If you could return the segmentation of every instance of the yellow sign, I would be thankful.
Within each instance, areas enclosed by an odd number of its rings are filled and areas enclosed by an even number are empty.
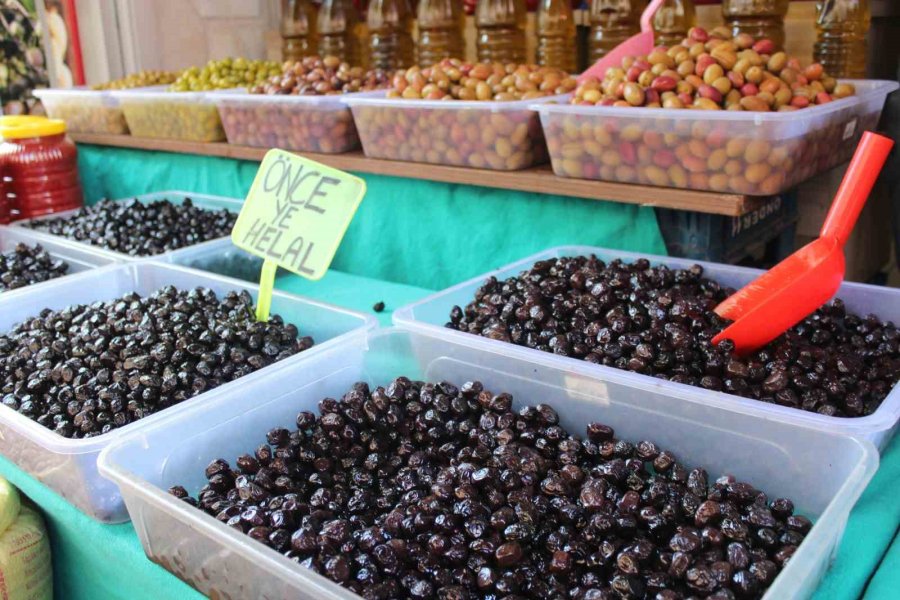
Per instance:
[[[324,276],[366,191],[365,182],[359,178],[330,167],[278,149],[272,149],[264,157],[232,232],[232,240],[235,245],[265,260],[260,285],[257,315],[260,320],[267,319],[276,268],[280,266],[308,279],[319,280]]]

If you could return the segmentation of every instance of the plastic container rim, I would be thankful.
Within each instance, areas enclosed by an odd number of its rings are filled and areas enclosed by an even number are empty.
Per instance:
[[[543,115],[568,114],[572,115],[587,116],[626,117],[632,119],[657,119],[727,121],[751,122],[758,125],[767,122],[778,122],[804,120],[829,114],[855,104],[869,100],[871,96],[884,93],[888,94],[898,89],[900,82],[886,80],[844,80],[858,86],[862,84],[870,88],[855,95],[796,111],[781,112],[719,111],[702,111],[701,115],[696,111],[683,109],[610,106],[595,106],[533,102],[529,108]]]
[[[74,214],[81,209],[71,209],[69,210],[12,222],[7,227],[22,229],[29,232],[37,238],[54,241],[91,249],[100,255],[125,261],[133,262],[165,257],[190,249],[204,249],[231,239],[229,235],[153,255],[143,256],[136,256],[96,246],[81,240],[77,240],[40,230],[28,228],[24,224],[29,222],[50,220],[56,218],[64,218]],[[176,190],[165,190],[158,192],[152,192],[131,197],[115,199],[111,202],[125,202],[133,200],[141,201],[141,197],[153,195],[181,196],[185,199],[189,198],[200,208],[205,208],[195,202],[209,200],[225,203],[229,205],[226,210],[233,213],[239,213],[243,204],[241,199],[202,193],[192,193]]]
[[[535,111],[537,106],[544,106],[549,103],[571,99],[572,93],[548,96],[543,98],[522,100],[502,101],[452,100],[453,101],[439,100],[409,99],[380,97],[358,98],[345,97],[340,99],[352,108],[358,106],[370,106],[390,108],[449,109],[473,109],[497,112],[509,110],[522,110]],[[387,94],[383,91],[382,96]]]
[[[338,598],[345,598],[353,592],[319,574],[307,570],[262,543],[248,543],[247,536],[230,528],[204,512],[181,501],[111,460],[110,456],[122,445],[133,443],[134,439],[118,438],[100,452],[97,463],[101,476],[130,491],[142,499],[169,513],[171,518],[189,526],[255,563],[260,568],[286,578],[302,577],[304,585],[315,586],[315,592],[334,594]],[[822,435],[842,437],[858,446],[862,455],[860,461],[851,470],[826,507],[818,517],[797,552],[812,553],[824,544],[824,525],[848,503],[847,512],[852,508],[877,469],[879,462],[879,453],[872,442],[852,436],[841,435],[832,431],[824,431],[809,424],[791,423],[792,426],[813,430]],[[428,332],[411,331],[400,327],[379,328],[368,333],[364,350],[368,349],[373,338],[405,332],[439,341],[440,337]],[[166,426],[166,420],[158,420],[142,430],[142,434],[146,435]],[[203,407],[196,405],[169,418],[186,418]],[[746,414],[745,410],[736,410],[733,405],[721,407],[725,411]],[[756,418],[765,419],[769,417],[755,409],[749,412]],[[483,350],[496,354],[504,355],[500,348],[490,347]],[[705,402],[698,398],[685,398],[689,401],[705,406]],[[528,362],[533,357],[518,357]],[[140,487],[139,482],[146,482]],[[768,591],[764,598],[769,598]]]
[[[210,95],[216,104],[236,102],[247,102],[263,104],[270,103],[308,105],[329,104],[343,104],[342,99],[350,97],[357,97],[361,98],[372,97],[383,94],[384,90],[374,90],[362,92],[356,92],[321,95],[260,94],[255,94],[248,92],[241,92],[229,90],[218,92],[211,92]],[[336,108],[344,108],[342,105]]]
[[[424,334],[428,332],[441,331],[438,336],[465,341],[485,349],[492,348],[503,349],[505,353],[527,358],[546,366],[550,366],[561,360],[565,361],[568,369],[576,373],[589,376],[601,373],[611,379],[624,374],[630,375],[627,382],[642,389],[660,392],[661,388],[676,387],[684,395],[699,396],[707,404],[722,408],[738,406],[748,410],[764,410],[768,417],[800,424],[828,428],[839,427],[843,430],[852,430],[852,435],[862,435],[874,427],[877,431],[890,430],[900,417],[900,401],[886,407],[891,397],[900,394],[900,383],[896,384],[872,415],[857,417],[839,417],[822,415],[800,409],[767,404],[739,396],[657,378],[569,357],[558,357],[554,354],[451,329],[441,326],[414,320],[412,315],[416,308],[433,302],[458,290],[474,285],[480,286],[488,277],[497,277],[512,270],[521,271],[540,260],[562,256],[590,255],[599,251],[613,253],[624,259],[646,258],[653,264],[664,264],[674,258],[595,247],[593,246],[556,246],[457,284],[399,308],[392,313],[392,323],[399,328]],[[680,259],[703,266],[705,270],[709,267],[722,266],[711,262]],[[729,266],[754,275],[763,272],[757,269]],[[874,286],[844,281],[843,286],[869,288]],[[632,377],[641,382],[631,382]],[[674,393],[674,389],[664,393]]]
[[[75,439],[62,436],[4,405],[0,405],[0,427],[5,418],[19,426],[22,435],[51,452],[73,455],[96,452],[120,436],[129,434],[138,426],[145,427],[178,415],[167,414],[165,409],[104,434],[86,439]],[[192,410],[192,406],[184,406],[200,396],[211,393],[239,382],[248,383],[261,376],[268,376],[274,374],[297,358],[304,358],[342,343],[348,339],[366,335],[369,331],[377,328],[378,324],[376,317],[313,299],[275,289],[272,298],[298,298],[306,304],[340,313],[344,315],[363,319],[358,331],[351,332],[323,342],[316,342],[311,348],[237,379],[223,384],[171,407]],[[77,278],[94,275],[99,272],[120,270],[124,271],[146,266],[172,271],[179,271],[216,279],[234,289],[245,289],[256,297],[259,291],[259,285],[223,275],[210,273],[175,264],[147,260],[111,264],[80,273],[75,273],[68,278],[74,283]],[[12,299],[0,294],[0,308],[9,300],[25,302],[27,293],[35,293],[34,288],[24,288]],[[201,280],[196,285],[203,286],[205,281]],[[99,300],[113,300],[113,297]]]

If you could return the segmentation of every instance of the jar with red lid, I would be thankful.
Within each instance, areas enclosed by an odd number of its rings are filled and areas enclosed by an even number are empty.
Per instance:
[[[74,143],[66,136],[65,121],[35,116],[0,116],[0,161],[3,171],[3,186],[8,207],[14,219],[27,219],[78,208],[84,204],[79,180],[77,162],[77,150]]]

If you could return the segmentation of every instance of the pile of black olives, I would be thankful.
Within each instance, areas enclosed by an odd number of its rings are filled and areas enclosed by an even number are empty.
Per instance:
[[[197,288],[185,292],[168,285],[145,298],[132,292],[118,299],[73,306],[57,311],[46,309],[0,336],[0,393],[3,404],[67,438],[85,438],[98,436],[193,397],[205,391],[241,377],[313,346],[311,337],[298,338],[298,328],[273,315],[266,323],[256,322],[251,295],[246,292],[228,292],[220,301],[210,289]]]
[[[855,417],[873,414],[900,378],[900,332],[895,325],[871,315],[862,317],[847,313],[841,300],[832,301],[759,351],[743,357],[735,357],[730,339],[714,347],[710,340],[729,323],[712,312],[716,305],[734,292],[705,277],[699,265],[681,271],[653,265],[643,258],[629,264],[618,259],[606,264],[594,256],[542,260],[517,276],[500,281],[492,277],[486,281],[466,308],[453,307],[447,327],[511,343],[682,383],[830,416]]]
[[[183,203],[177,204],[164,199],[141,204],[138,200],[120,201],[103,200],[94,205],[81,208],[75,214],[61,217],[25,222],[26,227],[133,256],[151,256],[212,240],[230,235],[237,216],[225,209],[213,210],[201,208],[194,205],[190,198],[186,198]]]
[[[41,245],[30,245],[23,243],[18,243],[12,251],[0,253],[0,291],[13,290],[59,277],[65,275],[68,270],[69,265],[63,261],[53,258]]]
[[[319,414],[300,412],[295,429],[273,428],[259,447],[231,463],[219,458],[206,467],[207,483],[194,498],[180,485],[169,492],[306,567],[324,575],[368,599],[433,598],[444,600],[515,598],[593,600],[652,598],[667,600],[700,596],[717,599],[760,598],[812,527],[788,499],[769,499],[766,494],[727,475],[711,482],[705,469],[688,467],[650,441],[631,442],[616,438],[612,428],[598,423],[587,424],[586,439],[575,438],[559,425],[558,414],[546,404],[512,410],[512,395],[487,391],[480,383],[422,383],[400,377],[384,388],[358,383],[340,400],[328,398],[319,401]]]

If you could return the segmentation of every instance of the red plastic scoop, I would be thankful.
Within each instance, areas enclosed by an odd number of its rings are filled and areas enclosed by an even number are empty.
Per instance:
[[[818,239],[808,244],[719,304],[714,310],[719,316],[735,321],[712,339],[715,345],[728,338],[735,343],[735,353],[742,354],[758,349],[777,337],[820,307],[833,297],[843,280],[845,269],[843,248],[893,145],[892,139],[869,132],[865,132],[844,176],[825,220]]]
[[[578,78],[578,82],[581,83],[591,76],[601,80],[605,77],[606,70],[610,67],[621,66],[622,58],[626,56],[648,55],[654,48],[654,32],[652,26],[653,15],[664,0],[652,0],[643,12],[640,21],[642,31],[621,43],[581,74]]]

